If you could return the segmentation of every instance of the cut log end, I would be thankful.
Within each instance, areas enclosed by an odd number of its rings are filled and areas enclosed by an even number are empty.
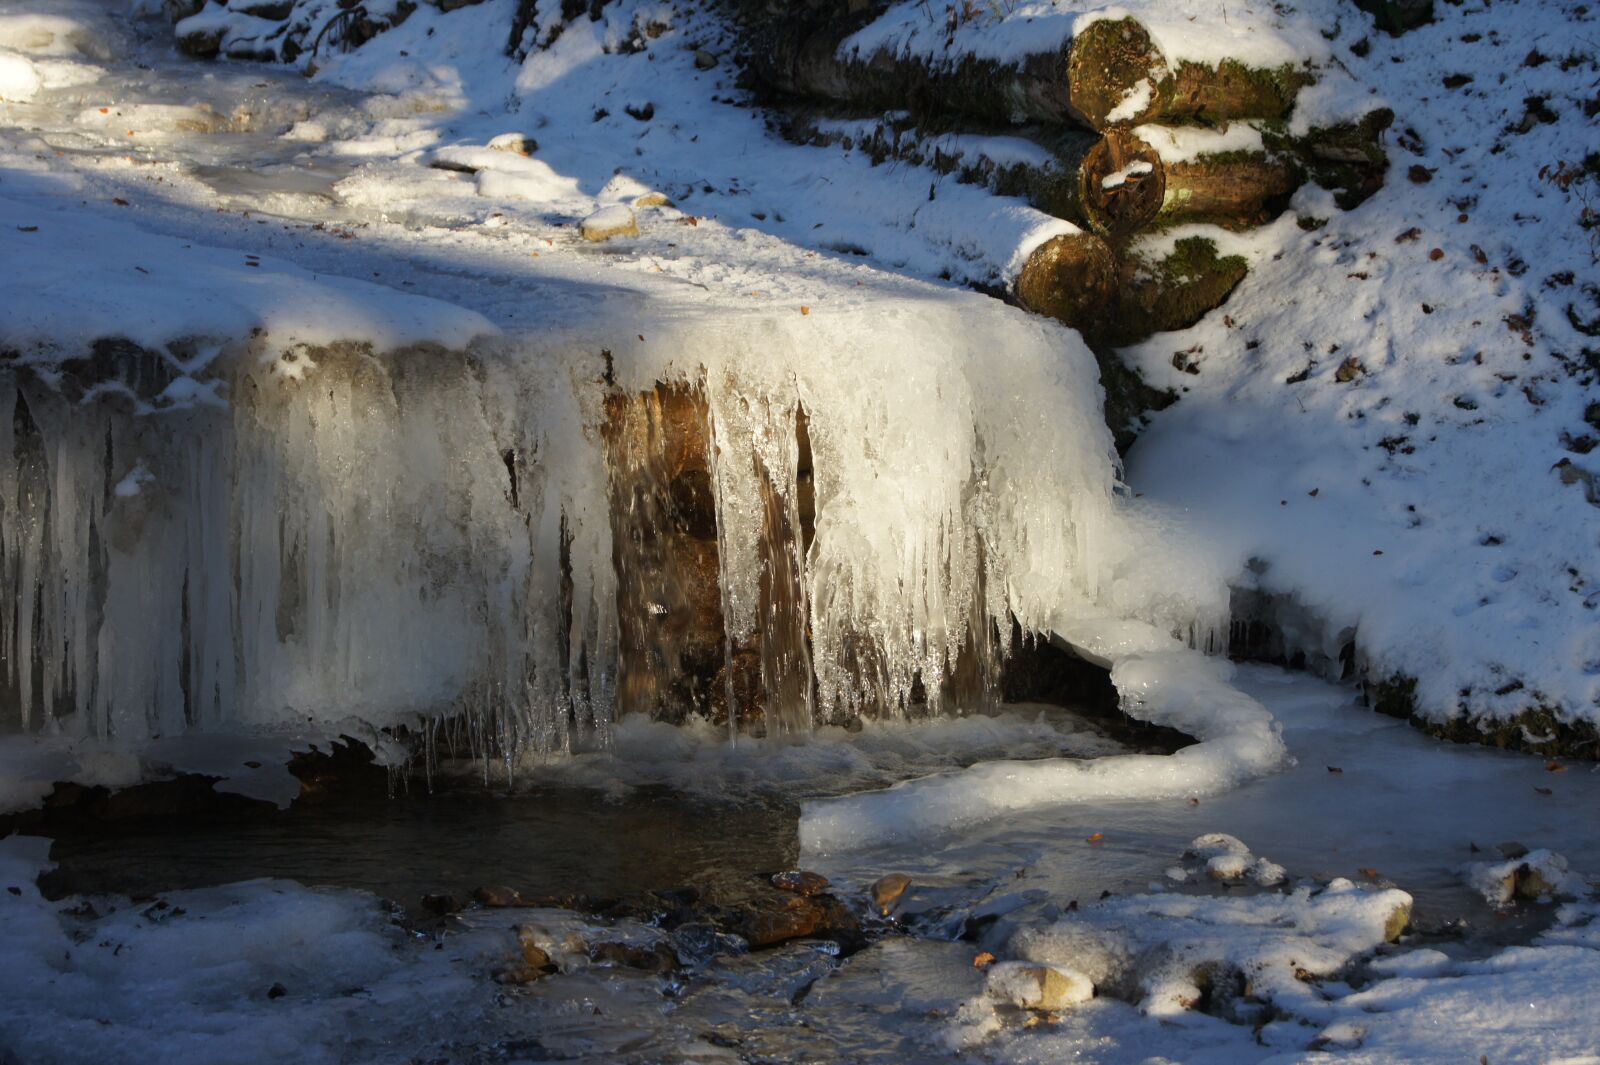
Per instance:
[[[1093,129],[1138,125],[1155,112],[1159,87],[1167,76],[1167,61],[1146,30],[1136,19],[1103,19],[1090,24],[1070,42],[1065,74],[1069,90],[1069,106],[1075,118]]]
[[[1081,331],[1092,332],[1098,328],[1115,295],[1118,274],[1116,258],[1104,240],[1088,232],[1056,236],[1034,251],[1018,276],[1015,287],[1016,299],[1025,309],[1054,318]]]
[[[1141,139],[1124,130],[1109,130],[1086,155],[1078,174],[1084,216],[1097,231],[1113,237],[1127,236],[1150,224],[1161,209],[1166,187],[1165,168],[1159,154]]]

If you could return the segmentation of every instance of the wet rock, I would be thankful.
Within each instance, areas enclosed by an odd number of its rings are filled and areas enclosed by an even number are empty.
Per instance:
[[[553,928],[545,924],[531,922],[516,926],[516,932],[524,960],[531,964],[539,964],[542,957],[543,963],[565,970],[573,967],[574,963],[579,965],[589,957],[590,946],[577,928]]]
[[[285,986],[281,983],[273,983],[266,993],[268,1000],[275,1000],[286,996],[288,992]]]
[[[801,896],[786,896],[764,905],[749,907],[736,916],[732,928],[747,941],[752,949],[761,949],[812,935],[821,926],[823,911],[821,906]]]
[[[479,886],[473,893],[473,900],[485,908],[508,908],[517,907],[523,904],[520,894],[515,889],[501,885]]]
[[[709,70],[715,68],[718,64],[718,58],[713,54],[703,49],[695,51],[694,64],[697,69],[703,71]]]
[[[872,884],[869,890],[875,910],[887,916],[912,883],[911,876],[901,873],[892,873],[881,878]]]
[[[491,975],[496,983],[514,986],[523,986],[558,972],[559,967],[542,947],[528,938],[522,937],[519,931],[520,960],[496,971]]]
[[[206,0],[163,0],[162,9],[169,21],[175,23],[199,13],[205,5]]]
[[[699,962],[707,961],[719,954],[733,954],[742,952],[748,944],[740,937],[722,931],[707,921],[695,921],[682,924],[672,932],[672,938],[680,956]]]
[[[748,902],[730,916],[726,923],[728,930],[742,937],[752,949],[760,949],[803,938],[824,939],[836,942],[845,952],[854,952],[866,943],[856,916],[837,899],[830,895],[807,896],[775,892]]]
[[[272,21],[283,21],[293,13],[294,0],[229,0],[228,6],[230,11]]]
[[[178,49],[185,54],[198,58],[213,58],[218,55],[225,32],[223,27],[204,26],[179,32],[176,41]]]
[[[1525,858],[1529,852],[1529,848],[1519,842],[1513,841],[1499,843],[1496,848],[1503,858],[1510,860]]]
[[[602,942],[590,947],[590,960],[596,964],[620,966],[660,974],[672,973],[680,967],[679,958],[670,945],[663,941],[647,946],[618,942]]]
[[[988,994],[997,1000],[1025,1009],[1047,1011],[1060,1011],[1090,1000],[1094,995],[1094,985],[1086,976],[1073,970],[1059,966],[1026,962],[1011,961],[998,963],[990,967],[987,983]]]
[[[447,916],[458,912],[465,908],[466,902],[457,895],[448,893],[425,895],[421,897],[421,904],[424,911],[435,916]]]
[[[771,877],[771,884],[780,890],[807,897],[819,895],[830,885],[827,878],[812,872],[796,870],[777,873]]]
[[[593,242],[602,242],[616,237],[627,236],[638,236],[639,232],[635,215],[630,208],[620,205],[613,205],[602,209],[584,219],[580,226],[580,231],[584,239]]]

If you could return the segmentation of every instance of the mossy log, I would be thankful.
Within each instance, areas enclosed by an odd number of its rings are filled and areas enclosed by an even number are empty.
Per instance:
[[[1154,222],[1163,204],[1166,190],[1166,169],[1157,151],[1127,130],[1113,129],[1093,138],[1067,137],[1056,140],[1054,166],[1031,174],[1028,189],[1030,200],[1042,210],[1061,218],[1078,221],[1096,232],[1114,238],[1125,238]]]
[[[866,56],[843,57],[840,47],[867,19],[774,19],[767,17],[765,26],[752,21],[752,67],[758,80],[771,90],[789,96],[826,99],[877,109],[905,108],[919,114],[957,113],[995,123],[1018,124],[1033,121],[1079,124],[1095,130],[1116,122],[1112,116],[1127,99],[1154,93],[1166,70],[1165,61],[1145,30],[1132,20],[1097,22],[1083,34],[1051,50],[1034,53],[1012,62],[966,56],[951,60],[895,54],[884,49]]]
[[[965,56],[920,56],[881,49],[868,55],[842,53],[843,44],[871,18],[817,17],[814,13],[775,17],[763,8],[761,17],[748,17],[750,66],[758,83],[784,96],[831,100],[877,110],[905,109],[918,116],[958,114],[992,123],[1017,124],[1036,122],[1076,125],[1095,130],[1153,122],[1220,122],[1243,118],[1281,119],[1289,114],[1299,89],[1313,80],[1307,71],[1292,67],[1261,69],[1228,59],[1214,67],[1190,62],[1170,64],[1143,25],[1134,19],[1100,19],[1058,46],[1010,60]]]
[[[840,146],[867,154],[876,164],[891,159],[921,165],[964,182],[983,185],[1000,194],[1024,196],[1042,210],[1114,239],[1129,236],[1153,222],[1163,203],[1164,169],[1158,153],[1129,131],[1111,130],[1104,134],[1031,130],[1033,143],[990,137],[932,133],[904,117],[854,123],[831,122],[801,115],[792,119],[787,128],[791,138],[805,143]]]
[[[1105,240],[1091,233],[1058,234],[1032,252],[1014,283],[1013,295],[1019,305],[1030,311],[1053,318],[1088,335],[1097,335],[1108,326],[1118,286],[1119,268],[1116,254]]]
[[[1214,241],[1202,236],[1178,240],[1168,254],[1158,258],[1136,247],[1123,253],[1092,233],[1060,235],[1046,242],[1033,252],[1015,282],[1013,296],[1020,306],[1078,329],[1093,347],[1124,346],[1161,332],[1186,328],[1223,303],[1249,270],[1243,257],[1220,255]]]
[[[1194,159],[1166,164],[1163,201],[1153,223],[1159,227],[1198,223],[1211,224],[1237,231],[1266,224],[1286,209],[1291,198],[1305,180],[1305,172],[1292,155],[1277,151],[1237,151],[1199,155]]]
[[[1214,67],[1187,61],[1179,62],[1169,76],[1160,83],[1155,101],[1139,121],[1173,124],[1216,124],[1242,119],[1279,120],[1286,118],[1292,110],[1300,89],[1314,83],[1314,77],[1308,70],[1290,65],[1268,68],[1251,67],[1228,58]]]
[[[1135,247],[1122,258],[1116,288],[1116,299],[1111,318],[1092,339],[1096,342],[1119,346],[1138,342],[1156,333],[1186,329],[1224,303],[1248,272],[1248,263],[1240,256],[1221,256],[1214,241],[1205,237],[1190,237],[1177,241],[1168,255],[1158,258]]]

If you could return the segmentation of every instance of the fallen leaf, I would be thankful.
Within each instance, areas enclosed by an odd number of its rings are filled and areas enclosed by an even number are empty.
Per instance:
[[[1340,767],[1332,766],[1327,766],[1327,771],[1332,774],[1342,774],[1344,770]]]
[[[113,204],[120,206],[128,206],[130,202],[125,199],[120,197],[114,197],[112,200]]]
[[[99,113],[105,114],[109,114],[109,108],[103,107],[99,109]]]
[[[1542,795],[1549,796],[1553,795],[1553,790],[1549,788],[1535,786],[1533,790]]]
[[[1434,247],[1429,253],[1429,259],[1433,261],[1437,261],[1444,258],[1444,251],[1440,248]]]
[[[1469,845],[1471,853],[1481,853],[1481,848],[1474,842],[1469,841]]]
[[[19,232],[28,233],[37,232],[39,226],[35,225],[20,225],[16,227]]]
[[[1320,489],[1318,488],[1314,488],[1307,493],[1311,497],[1316,497],[1319,495]]]
[[[1545,768],[1547,772],[1555,773],[1566,772],[1567,766],[1555,761],[1551,761],[1546,764]]]
[[[1188,800],[1188,804],[1192,807],[1198,806],[1200,804],[1200,800],[1196,797],[1190,797]]]
[[[800,306],[800,313],[803,315],[810,315],[810,307],[805,305]]]
[[[638,335],[638,339],[641,343],[645,341],[645,337],[641,334]]]
[[[1362,867],[1357,870],[1361,875],[1370,878],[1376,878],[1380,875],[1378,870],[1376,868],[1368,867]]]
[[[997,960],[995,954],[985,951],[977,955],[974,959],[973,964],[974,968],[983,968],[992,964]]]
[[[1420,238],[1422,232],[1419,227],[1413,227],[1396,236],[1396,243],[1405,243],[1414,241]]]
[[[1097,843],[1103,841],[1104,837],[1103,833],[1097,832],[1085,838],[1087,843]]]

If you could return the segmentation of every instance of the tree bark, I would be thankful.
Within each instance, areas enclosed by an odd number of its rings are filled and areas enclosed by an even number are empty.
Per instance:
[[[1090,336],[1099,335],[1109,324],[1108,312],[1115,301],[1119,271],[1116,255],[1103,239],[1091,233],[1059,235],[1044,243],[1032,253],[1015,282],[1013,295],[1022,308],[1053,318]]]
[[[841,52],[847,39],[870,22],[872,16],[824,17],[804,13],[748,18],[752,72],[762,85],[784,96],[826,99],[874,110],[906,109],[916,116],[958,114],[996,124],[1053,123],[1101,130],[1150,122],[1220,122],[1243,118],[1281,119],[1290,112],[1299,89],[1313,80],[1309,72],[1291,67],[1259,69],[1229,59],[1214,67],[1188,62],[1170,64],[1142,24],[1131,18],[1098,20],[1067,42],[1011,61],[973,57],[909,55],[883,49],[867,54]]]
[[[1154,222],[1156,226],[1204,223],[1239,231],[1265,224],[1281,213],[1304,180],[1304,172],[1292,158],[1275,151],[1243,151],[1202,155],[1192,160],[1166,165],[1165,196]]]
[[[1096,22],[1077,38],[1013,62],[964,56],[951,59],[895,54],[883,49],[868,55],[841,56],[841,45],[871,18],[813,20],[803,16],[752,25],[752,67],[759,82],[782,95],[827,99],[871,109],[908,109],[917,114],[961,113],[993,124],[1019,124],[1034,121],[1076,124],[1095,130],[1121,121],[1110,116],[1129,99],[1144,93],[1153,100],[1167,65],[1144,29],[1133,20]]]

